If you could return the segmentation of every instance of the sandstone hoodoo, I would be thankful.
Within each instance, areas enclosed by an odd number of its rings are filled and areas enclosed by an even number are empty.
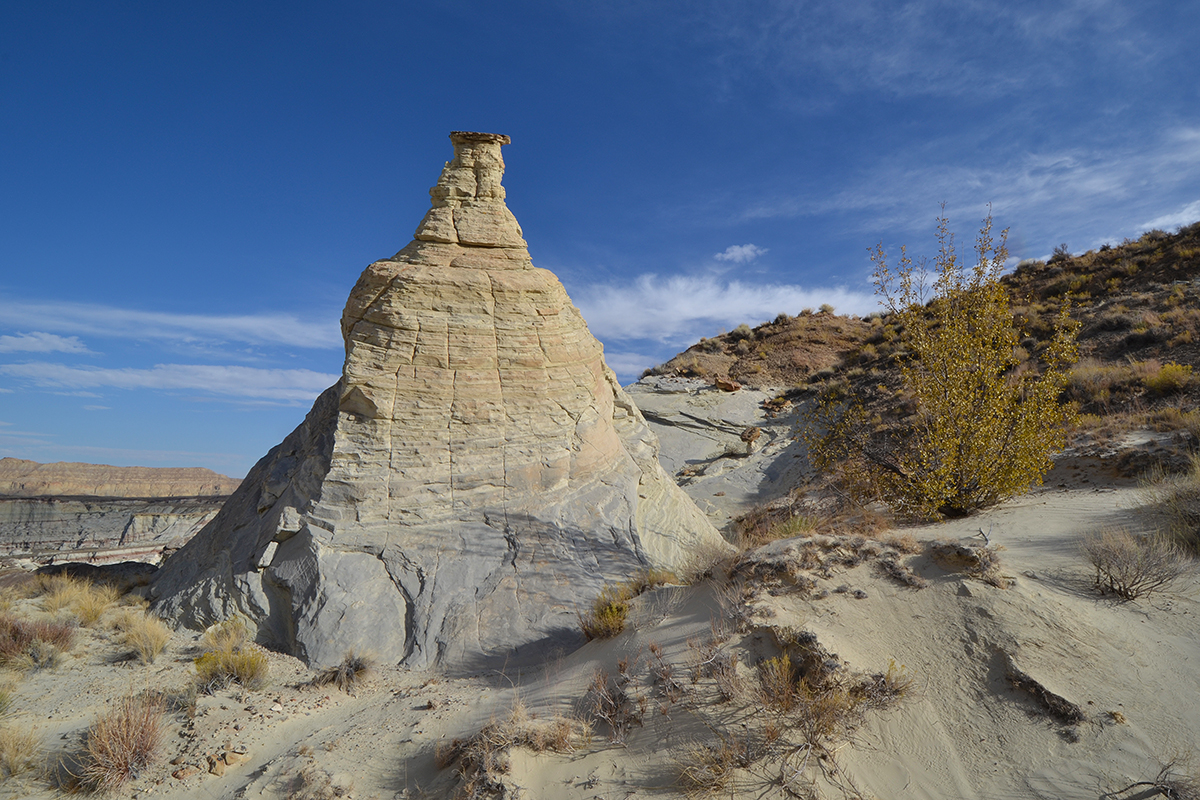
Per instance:
[[[502,135],[455,132],[453,161],[446,164],[413,241],[393,257],[368,265],[351,293],[341,321],[347,353],[341,380],[321,395],[302,424],[257,464],[215,520],[167,562],[151,588],[159,613],[196,628],[237,614],[256,626],[260,641],[319,665],[338,662],[351,647],[417,667],[438,663],[462,665],[539,653],[546,644],[575,635],[575,608],[587,606],[602,586],[643,567],[677,568],[702,549],[726,547],[713,526],[659,466],[657,440],[604,361],[602,350],[554,274],[533,266],[520,227],[504,203]]]

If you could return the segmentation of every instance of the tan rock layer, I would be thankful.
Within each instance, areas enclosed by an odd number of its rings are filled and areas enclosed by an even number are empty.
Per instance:
[[[241,481],[203,468],[168,468],[126,467],[68,462],[44,463],[8,457],[0,459],[0,496],[18,497],[69,496],[132,498],[154,498],[216,496],[228,496],[236,490]]]

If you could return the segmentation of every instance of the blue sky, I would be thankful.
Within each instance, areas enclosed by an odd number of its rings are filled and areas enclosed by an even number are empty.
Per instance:
[[[941,201],[961,239],[969,242],[989,202],[1015,258],[1044,257],[1061,241],[1077,252],[1157,227],[1169,229],[1200,219],[1200,4],[1146,0],[841,2],[618,2],[60,3],[0,4],[0,456],[158,466],[198,465],[239,477],[302,419],[312,400],[341,371],[340,310],[361,269],[410,242],[457,129],[507,133],[507,202],[523,227],[535,264],[557,272],[625,382],[704,335],[829,302],[845,313],[873,310],[867,249],[875,243],[927,252]]]

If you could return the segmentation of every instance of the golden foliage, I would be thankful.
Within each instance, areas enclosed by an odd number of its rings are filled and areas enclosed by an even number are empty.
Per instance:
[[[932,287],[926,283],[926,263],[915,265],[903,249],[897,266],[890,266],[880,244],[872,254],[876,292],[901,331],[901,347],[907,356],[898,360],[910,413],[890,430],[871,419],[860,399],[822,398],[804,433],[816,466],[823,471],[840,470],[851,490],[868,497],[876,494],[901,514],[919,517],[961,516],[1027,490],[1051,468],[1051,454],[1062,447],[1074,410],[1060,401],[1077,355],[1075,340],[1079,325],[1070,319],[1065,302],[1059,313],[1050,343],[1040,354],[1040,369],[1019,368],[1018,345],[1024,333],[1015,323],[1007,290],[999,281],[1007,258],[1006,231],[994,242],[990,215],[984,221],[975,246],[978,261],[969,269],[960,264],[946,218],[939,218]]]

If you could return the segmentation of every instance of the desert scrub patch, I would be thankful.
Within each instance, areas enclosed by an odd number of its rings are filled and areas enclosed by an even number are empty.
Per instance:
[[[611,638],[624,631],[628,617],[631,600],[647,590],[679,581],[675,573],[666,570],[647,568],[639,571],[626,581],[604,587],[588,612],[577,612],[580,628],[587,640]]]
[[[40,620],[30,621],[17,619],[9,615],[0,615],[0,666],[7,666],[20,670],[48,668],[56,665],[62,652],[70,650],[74,643],[77,628],[69,623]]]
[[[1148,509],[1162,518],[1169,534],[1193,554],[1200,554],[1200,454],[1194,453],[1189,456],[1189,469],[1183,474],[1168,475],[1161,468],[1153,469],[1142,481],[1141,491]]]
[[[10,725],[0,726],[0,777],[11,778],[36,770],[42,753],[41,738],[35,730],[18,728]]]
[[[1143,377],[1142,382],[1147,389],[1157,395],[1165,395],[1175,393],[1183,390],[1192,379],[1192,365],[1181,365],[1174,362],[1169,362],[1160,366],[1154,374]]]
[[[341,662],[320,672],[312,681],[312,686],[324,686],[333,685],[347,694],[353,695],[355,689],[359,682],[366,678],[375,669],[375,659],[352,649],[346,653]]]
[[[153,695],[127,697],[117,702],[113,709],[89,728],[79,762],[78,787],[93,792],[111,791],[136,778],[150,766],[161,747],[164,731],[163,715],[164,705],[161,698]]]
[[[467,798],[485,797],[506,791],[502,777],[509,773],[511,766],[509,752],[512,748],[521,747],[537,752],[570,753],[590,742],[591,730],[587,722],[559,714],[547,720],[539,720],[529,713],[523,703],[518,702],[504,719],[491,721],[472,737],[455,739],[448,743],[440,743],[433,754],[438,769],[445,769],[457,763],[461,783],[459,796]]]
[[[235,648],[230,647],[206,652],[194,660],[197,682],[204,691],[211,692],[237,682],[247,689],[254,690],[262,688],[267,684],[269,677],[269,660],[265,651],[257,645],[248,643]]]
[[[146,664],[152,663],[163,650],[170,639],[171,631],[161,620],[145,611],[126,608],[116,617],[113,626],[118,633],[121,644],[128,648],[131,655]]]
[[[1159,534],[1139,536],[1123,529],[1105,531],[1085,538],[1079,543],[1082,553],[1095,570],[1094,587],[1102,594],[1111,594],[1125,600],[1132,600],[1151,593],[1167,589],[1174,581],[1196,572],[1196,562],[1175,539]]]
[[[987,543],[979,544],[940,540],[929,544],[929,553],[933,561],[944,569],[955,572],[963,572],[988,584],[1003,589],[1009,588],[1009,581],[1000,573],[999,547]]]

